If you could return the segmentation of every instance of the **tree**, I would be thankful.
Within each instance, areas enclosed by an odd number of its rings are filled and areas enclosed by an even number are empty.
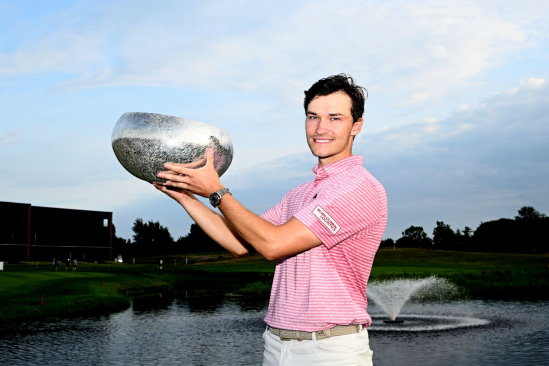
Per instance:
[[[128,239],[126,239],[116,236],[116,229],[114,223],[112,226],[112,234],[113,252],[114,260],[120,254],[124,256],[127,254],[126,249],[128,245],[131,241]]]
[[[224,250],[221,246],[207,235],[196,223],[191,224],[191,225],[189,234],[187,236],[178,238],[177,243],[178,251],[183,253],[192,252],[217,251]]]
[[[396,244],[399,248],[401,247],[414,248],[432,248],[432,241],[427,235],[422,227],[412,225],[402,233],[403,236],[397,240]]]
[[[167,228],[163,226],[157,221],[155,222],[149,221],[145,224],[141,218],[137,218],[134,223],[132,229],[134,231],[133,240],[137,250],[140,255],[147,254],[167,253],[171,250],[174,242],[172,237]]]
[[[450,225],[446,224],[442,221],[436,221],[437,226],[433,229],[433,244],[436,249],[455,249],[457,241],[456,239],[456,235],[451,228]]]
[[[502,219],[485,222],[481,223],[475,231],[473,238],[473,251],[496,252],[524,252],[524,241],[519,226],[515,220],[502,218]]]
[[[538,253],[544,253],[549,251],[549,218],[544,214],[538,211],[531,206],[524,206],[518,210],[518,216],[515,216],[515,222],[517,223],[518,229],[522,234],[522,251]]]
[[[463,230],[457,229],[455,234],[456,240],[456,245],[455,250],[459,250],[466,251],[470,250],[472,245],[472,239],[473,231],[470,227],[466,226]]]
[[[518,210],[519,216],[515,216],[515,221],[524,222],[531,222],[533,221],[542,219],[547,217],[545,214],[541,213],[531,206],[524,206]]]
[[[387,239],[385,239],[380,242],[380,248],[394,248],[395,246],[395,242],[393,239],[389,238]]]

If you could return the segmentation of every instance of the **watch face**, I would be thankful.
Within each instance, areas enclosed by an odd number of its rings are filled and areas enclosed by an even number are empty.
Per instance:
[[[218,206],[220,202],[220,198],[221,198],[217,192],[216,192],[211,195],[210,196],[210,202],[212,205],[212,206],[216,207]]]

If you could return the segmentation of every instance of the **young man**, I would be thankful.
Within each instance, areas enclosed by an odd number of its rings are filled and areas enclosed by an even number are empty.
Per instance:
[[[265,341],[264,365],[372,365],[372,357],[366,329],[372,321],[367,312],[366,287],[374,257],[386,226],[387,208],[385,191],[379,182],[363,168],[362,157],[352,155],[353,140],[362,128],[365,96],[362,88],[356,85],[351,77],[341,74],[322,79],[305,92],[306,132],[307,142],[318,163],[314,168],[315,179],[297,187],[284,196],[281,202],[259,217],[245,208],[222,185],[213,167],[213,150],[206,153],[207,164],[203,168],[193,169],[182,165],[167,163],[164,167],[169,170],[157,175],[168,180],[165,185],[155,183],[155,187],[179,202],[202,229],[223,247],[237,257],[246,254],[250,245],[268,260],[277,260],[269,308],[264,321],[269,325],[263,336]],[[211,198],[210,202],[221,211],[222,216],[215,213],[195,198],[193,194]]]

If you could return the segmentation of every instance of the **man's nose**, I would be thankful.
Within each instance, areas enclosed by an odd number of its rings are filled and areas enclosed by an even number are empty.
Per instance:
[[[316,126],[315,131],[316,134],[320,135],[324,134],[328,132],[327,126],[327,122],[323,119],[319,119]]]

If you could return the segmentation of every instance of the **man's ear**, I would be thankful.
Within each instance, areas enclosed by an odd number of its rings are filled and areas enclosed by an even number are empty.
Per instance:
[[[351,136],[356,136],[361,130],[363,123],[363,118],[359,118],[356,122],[353,122],[353,124],[351,132]]]

